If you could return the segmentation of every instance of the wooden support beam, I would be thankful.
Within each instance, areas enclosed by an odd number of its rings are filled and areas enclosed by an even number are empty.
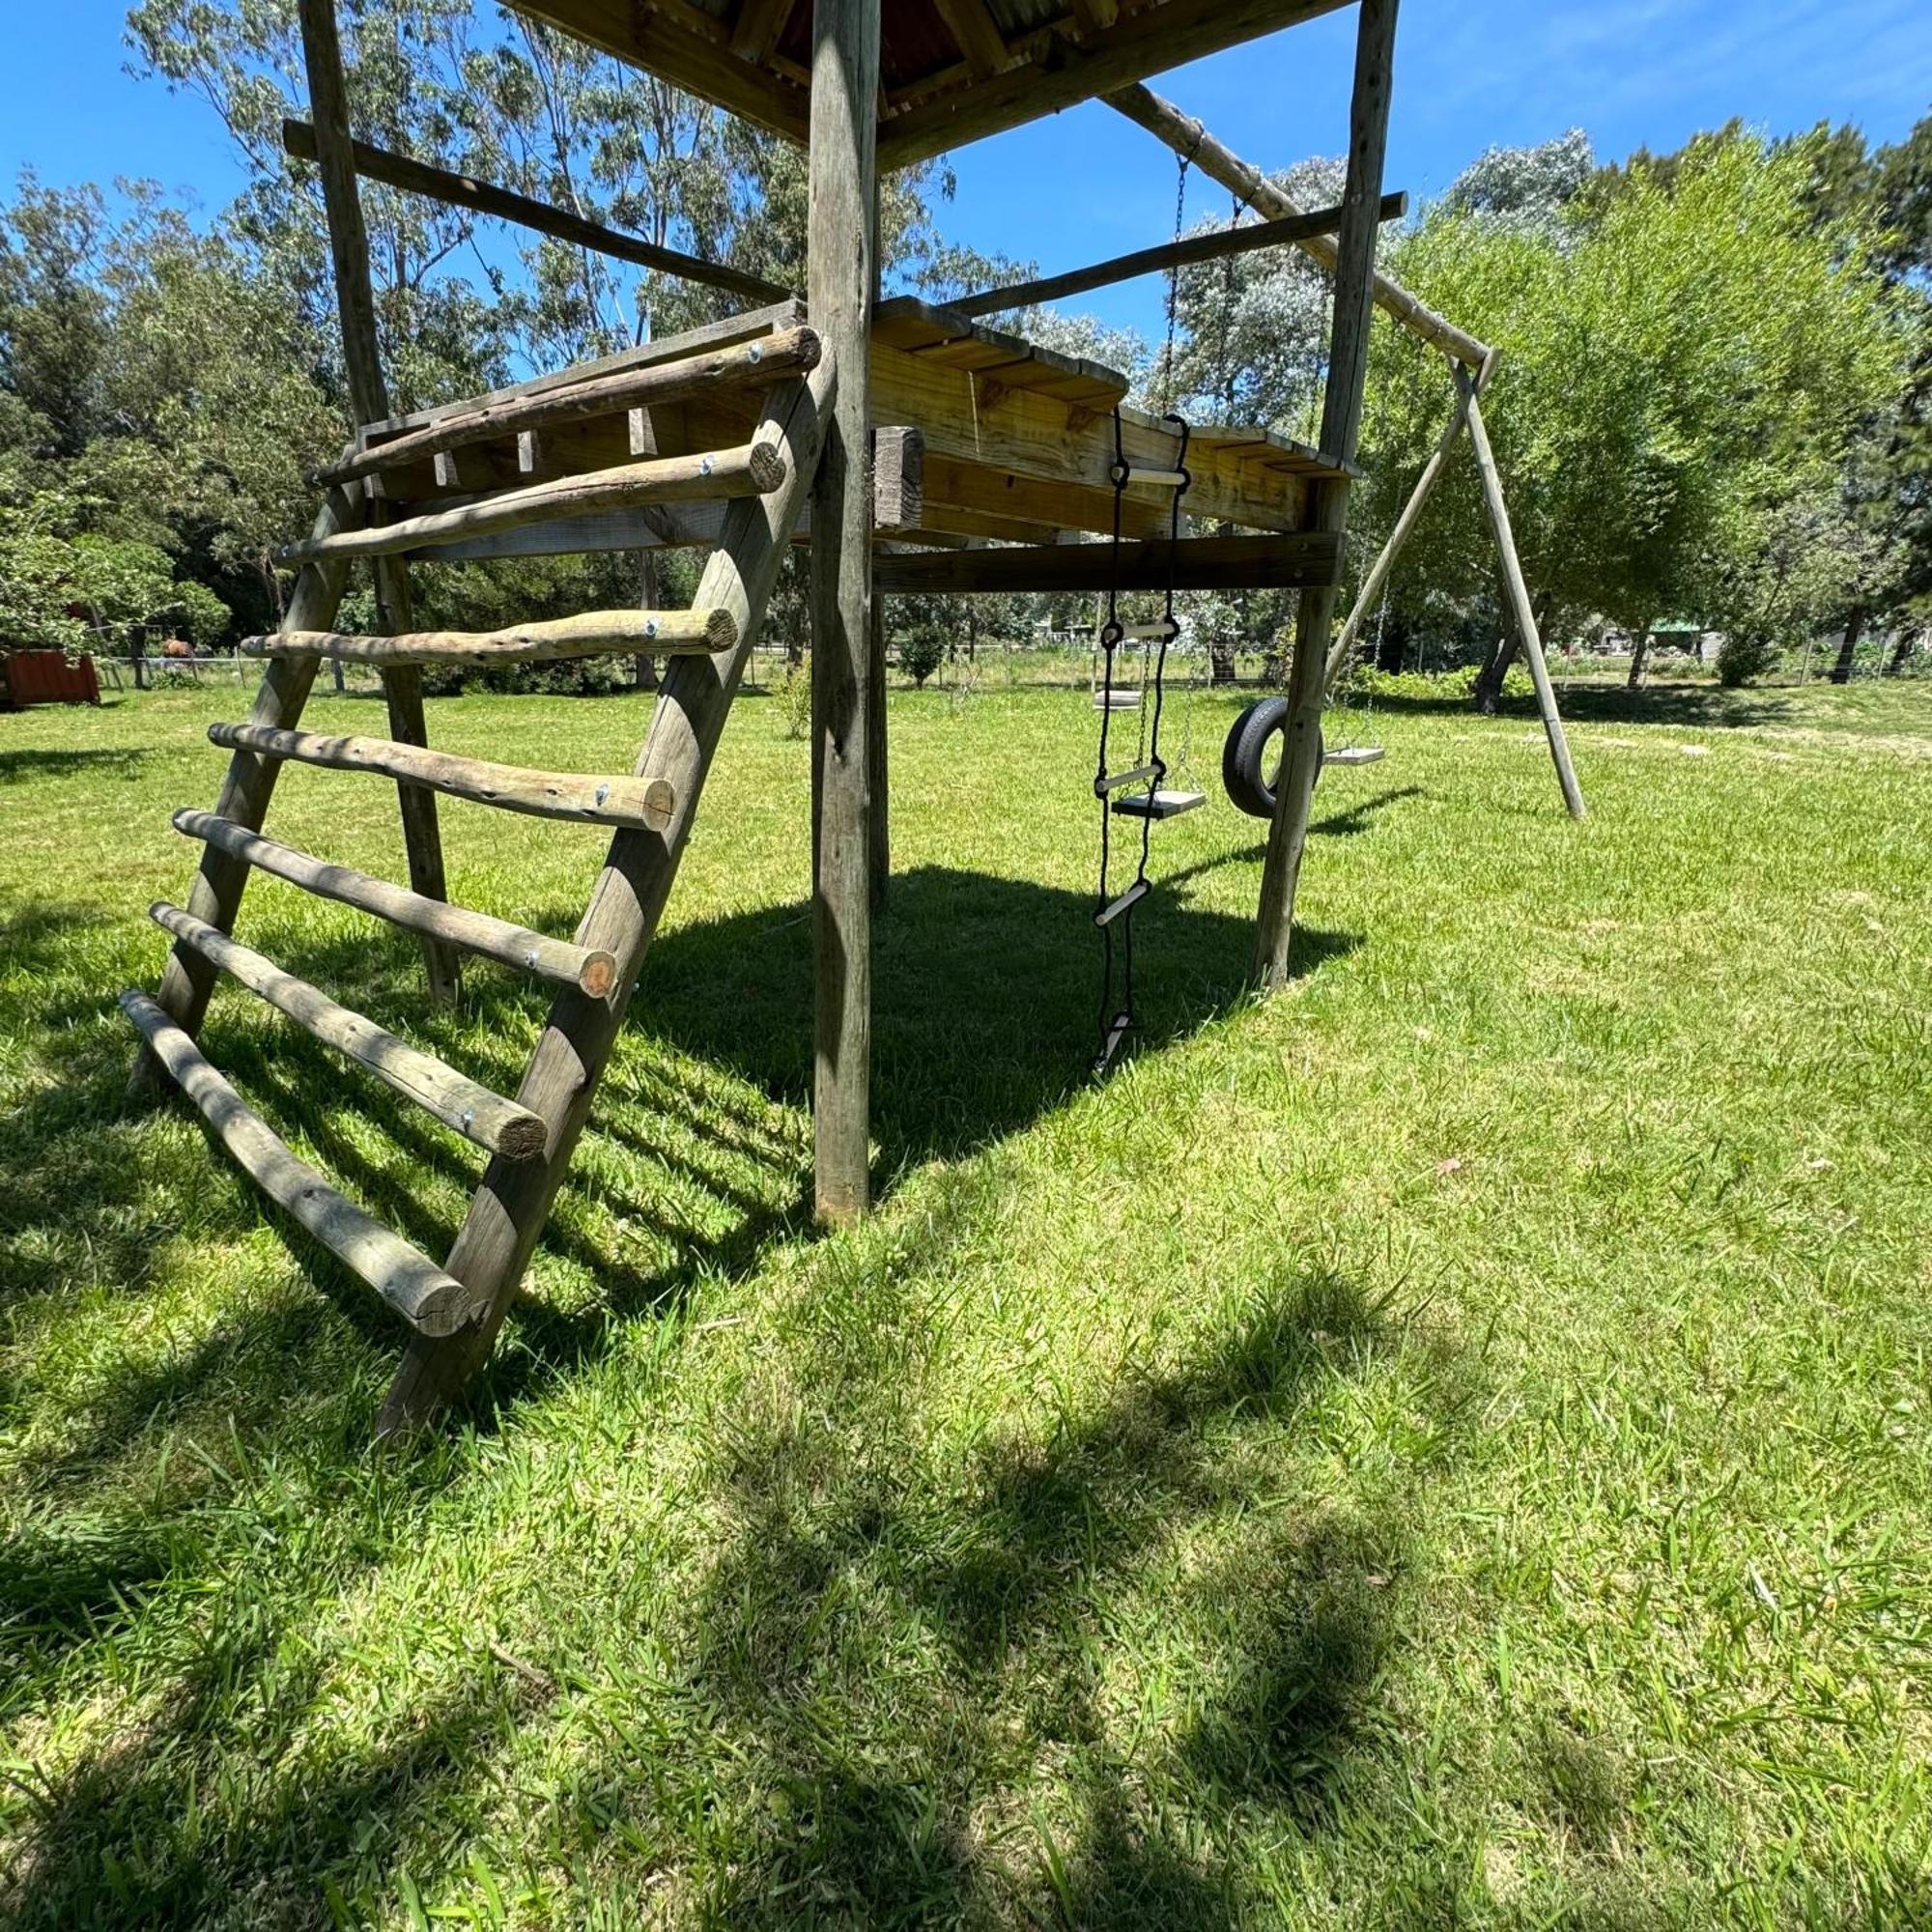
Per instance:
[[[871,722],[871,492],[868,478],[871,312],[876,290],[877,184],[874,151],[880,47],[880,0],[814,0],[808,225],[808,306],[842,374],[814,489],[810,584],[815,1033],[813,1107],[815,1213],[821,1222],[847,1224],[864,1214],[869,1203]]]
[[[1332,688],[1347,667],[1357,639],[1377,597],[1380,594],[1398,557],[1454,453],[1455,446],[1467,423],[1467,411],[1459,393],[1457,403],[1433,453],[1428,460],[1388,538],[1359,588],[1339,637],[1328,653],[1323,686]],[[1478,394],[1494,368],[1493,357],[1482,363],[1477,379]]]
[[[521,436],[624,411],[644,409],[755,384],[764,386],[815,366],[819,354],[818,338],[809,327],[795,327],[770,337],[728,346],[668,363],[654,364],[536,394],[489,403],[370,445],[314,473],[318,483],[337,483],[513,434]]]
[[[1345,462],[1353,459],[1359,434],[1373,310],[1375,251],[1390,98],[1397,0],[1360,0],[1343,225],[1339,238],[1321,438],[1322,448]],[[1332,582],[1301,596],[1289,685],[1285,746],[1264,864],[1257,931],[1256,975],[1264,986],[1279,986],[1287,980],[1293,907],[1315,785],[1321,764],[1321,719],[1336,590]],[[1339,479],[1319,486],[1315,522],[1339,544],[1346,526],[1348,483]]]
[[[355,173],[404,190],[517,224],[604,255],[762,303],[783,299],[789,292],[762,278],[623,233],[476,178],[461,176],[355,140],[350,150]],[[318,159],[318,128],[294,119],[282,123],[283,149],[298,159]]]
[[[380,666],[488,666],[547,662],[598,656],[714,653],[731,648],[737,637],[729,611],[699,606],[688,611],[593,611],[485,633],[413,633],[397,636],[346,634],[291,629],[241,641],[242,654],[276,659],[324,658]]]
[[[1329,236],[1340,226],[1342,209],[1331,208],[1260,223],[1239,225],[1131,252],[1053,276],[985,290],[946,301],[947,309],[970,317],[1026,308],[1142,276]],[[1381,198],[1379,219],[1398,220],[1407,212],[1407,195],[1394,192]]]
[[[768,494],[783,482],[783,456],[768,444],[753,442],[734,449],[661,458],[502,492],[452,509],[405,518],[381,526],[295,544],[280,554],[284,560],[304,561],[323,555],[353,557],[395,555],[418,548],[520,527],[530,523],[651,503],[692,499],[706,500]]]
[[[536,1116],[405,1042],[267,958],[175,906],[159,900],[150,907],[150,918],[324,1043],[363,1065],[393,1090],[486,1151],[524,1160],[542,1151],[544,1125]]]
[[[675,803],[667,784],[651,789],[631,777],[602,777],[526,769],[360,736],[329,736],[244,724],[215,724],[207,732],[212,743],[335,771],[363,772],[416,783],[468,801],[528,815],[582,823],[664,829]]]
[[[1548,746],[1568,810],[1574,819],[1582,820],[1587,811],[1571,759],[1538,628],[1513,535],[1499,473],[1484,424],[1476,382],[1461,367],[1456,371],[1459,390],[1464,412],[1522,651],[1530,670]]]
[[[156,999],[160,1009],[190,1038],[198,1032],[218,975],[194,950],[176,944],[165,966]],[[230,822],[253,828],[262,825],[282,763],[239,749],[232,756],[215,801],[214,813]],[[321,660],[312,654],[279,658],[269,665],[247,722],[267,728],[293,728],[298,722]],[[215,928],[231,930],[249,874],[249,867],[213,847],[207,848],[188,896],[185,910]],[[308,564],[297,579],[285,614],[285,627],[319,629],[332,622],[344,590],[346,568],[336,561]],[[313,532],[322,537],[350,526],[366,512],[360,491],[330,491],[318,516]],[[161,1068],[153,1051],[145,1046],[136,1056],[128,1087],[130,1101],[152,1097]]]
[[[348,867],[325,862],[211,813],[181,810],[172,816],[175,828],[245,865],[276,876],[314,895],[343,903],[417,934],[427,934],[465,951],[489,957],[554,983],[600,995],[611,988],[615,968],[610,952],[554,939],[477,911],[428,898]]]
[[[1195,120],[1144,85],[1136,83],[1104,96],[1108,104],[1149,130],[1178,154],[1188,156],[1200,170],[1263,213],[1279,219],[1298,213],[1295,204],[1258,168],[1236,156]],[[1389,275],[1377,270],[1373,282],[1375,301],[1402,327],[1470,367],[1481,364],[1490,347],[1434,311]],[[1333,273],[1337,267],[1337,242],[1318,234],[1296,244]]]
[[[877,584],[890,591],[1005,594],[1105,591],[1110,582],[1122,590],[1164,590],[1171,568],[1177,589],[1225,589],[1333,585],[1339,571],[1340,534],[1320,531],[1295,534],[1181,539],[1178,546],[1163,537],[1122,544],[1117,564],[1110,545],[1099,543],[1048,544],[880,555],[873,564]]]
[[[369,264],[369,250],[355,177],[350,116],[333,0],[299,0],[299,21],[315,128],[315,156],[321,176],[352,406],[358,426],[379,420],[388,413]],[[401,785],[397,796],[412,884],[427,896],[443,896],[445,880],[435,799],[428,792]],[[391,734],[398,739],[425,745],[426,726],[419,673],[401,668],[383,677]],[[379,621],[384,630],[410,629],[412,618],[406,565],[379,564],[374,577]],[[459,989],[456,956],[430,936],[422,945],[426,976],[433,998],[447,1004]]]
[[[728,656],[675,659],[667,671],[636,774],[647,783],[667,781],[676,802],[671,824],[662,832],[617,832],[579,933],[580,941],[611,952],[617,966],[611,991],[601,999],[565,991],[554,1004],[517,1097],[545,1120],[550,1133],[541,1161],[492,1160],[449,1257],[448,1270],[469,1287],[480,1312],[474,1325],[441,1343],[412,1343],[386,1398],[379,1429],[389,1435],[419,1426],[455,1394],[486,1357],[516,1293],[580,1134],[678,867],[710,766],[816,464],[822,425],[838,382],[837,362],[829,356],[809,378],[784,384],[768,403],[766,420],[781,426],[788,455],[788,483],[772,497],[738,500],[697,587],[698,602],[730,611],[740,639]]]
[[[118,1002],[145,1040],[144,1052],[191,1100],[250,1179],[304,1227],[422,1335],[448,1335],[470,1318],[473,1297],[464,1285],[329,1185],[317,1171],[303,1162],[262,1122],[157,1003],[130,989]]]
[[[790,13],[791,0],[742,0],[731,33],[729,46],[732,54],[755,67],[761,66],[777,44]]]
[[[938,13],[959,46],[960,52],[975,74],[983,78],[995,74],[1010,64],[1012,57],[1006,42],[983,0],[933,0]]]

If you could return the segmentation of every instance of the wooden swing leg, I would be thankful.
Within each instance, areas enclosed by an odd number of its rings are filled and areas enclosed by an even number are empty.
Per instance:
[[[1343,628],[1327,657],[1325,686],[1332,689],[1346,669],[1368,614],[1384,586],[1401,553],[1446,469],[1468,418],[1460,389],[1452,414],[1404,507],[1389,537],[1361,584]],[[1493,370],[1494,357],[1486,358],[1478,373],[1476,388],[1479,395]]]
[[[1565,803],[1573,818],[1582,820],[1587,811],[1573,766],[1539,632],[1513,536],[1500,478],[1483,419],[1476,383],[1459,366],[1455,374],[1467,419],[1472,445],[1482,479],[1485,498],[1499,552],[1505,582],[1522,650],[1534,683],[1539,709]]]

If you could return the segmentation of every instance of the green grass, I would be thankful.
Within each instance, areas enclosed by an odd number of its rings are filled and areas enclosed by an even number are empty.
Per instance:
[[[976,696],[894,696],[895,891],[876,947],[878,1213],[851,1236],[809,1229],[808,769],[773,700],[742,702],[592,1130],[476,1405],[412,1459],[372,1454],[365,1431],[400,1345],[386,1312],[258,1203],[180,1107],[124,1115],[121,985],[154,982],[163,949],[142,909],[184,889],[191,857],[166,813],[213,797],[214,690],[0,722],[0,1918],[10,1924],[896,1924],[1839,1928],[1931,1923],[1927,1316],[1932,1278],[1932,687],[1571,694],[1590,822],[1571,826],[1529,717],[1379,704],[1387,761],[1323,782],[1293,987],[1265,1005],[1243,997],[1262,831],[1223,803],[1156,830],[1161,893],[1140,922],[1141,1050],[1106,1087],[1084,1085],[1096,1000],[1088,698],[988,682]],[[472,1151],[226,987],[206,1030],[212,1054],[299,1148],[434,1252],[463,1211]],[[243,938],[501,1087],[513,1081],[542,1011],[530,989],[478,965],[458,1014],[428,1011],[409,943],[266,880],[243,907]],[[444,806],[454,895],[567,931],[602,849],[595,834]],[[433,739],[502,759],[620,770],[642,731],[642,702],[469,698],[432,705]],[[278,837],[397,876],[393,794],[373,781],[291,770],[270,822]],[[1201,700],[1193,761],[1208,777],[1235,699]],[[368,702],[327,699],[312,723],[372,729]]]

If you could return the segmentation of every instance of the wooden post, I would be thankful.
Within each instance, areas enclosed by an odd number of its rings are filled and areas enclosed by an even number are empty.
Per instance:
[[[1419,520],[1422,511],[1444,471],[1468,419],[1459,389],[1455,410],[1399,517],[1389,538],[1365,578],[1341,633],[1328,655],[1325,683],[1331,688],[1344,670],[1375,599],[1379,594],[1400,553]],[[1493,356],[1483,363],[1477,384],[1479,395],[1494,367]]]
[[[355,165],[333,0],[299,0],[300,22],[352,408],[359,425],[384,419],[390,413],[381,367],[366,234],[355,179]],[[435,795],[406,782],[397,788],[412,887],[426,897],[445,897],[446,888]],[[412,667],[384,668],[383,675],[391,736],[400,742],[427,746],[420,670]],[[396,559],[379,560],[374,575],[380,624],[390,633],[412,628],[406,566]],[[425,938],[422,952],[432,997],[442,1003],[454,998],[458,984],[456,954],[439,941]]]
[[[1479,383],[1459,366],[1456,376],[1483,485],[1485,498],[1497,544],[1504,579],[1523,655],[1530,670],[1546,734],[1567,808],[1573,818],[1581,820],[1587,812],[1571,759],[1536,621],[1513,536],[1499,474],[1484,423],[1478,396]]]
[[[1359,433],[1375,289],[1375,252],[1391,87],[1397,0],[1360,0],[1348,172],[1339,235],[1330,345],[1321,431],[1321,449],[1330,459],[1352,460]],[[1332,584],[1302,593],[1290,681],[1286,745],[1265,860],[1257,931],[1256,974],[1264,986],[1286,982],[1296,885],[1321,755],[1321,726],[1336,591]],[[1346,526],[1348,481],[1339,478],[1321,485],[1314,508],[1314,527],[1340,536]]]
[[[839,371],[837,402],[827,431],[813,500],[810,589],[815,980],[814,1143],[815,1213],[825,1223],[850,1223],[867,1207],[869,1160],[870,908],[871,595],[868,362],[876,208],[875,144],[881,0],[814,0],[808,246],[808,302],[811,323]]]
[[[874,911],[884,908],[888,897],[891,874],[887,718],[886,711],[888,638],[885,617],[886,597],[875,585],[871,599],[869,630],[868,753],[871,805],[869,835],[870,901]]]

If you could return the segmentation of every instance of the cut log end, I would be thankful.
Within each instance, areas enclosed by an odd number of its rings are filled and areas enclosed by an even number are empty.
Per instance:
[[[646,787],[643,804],[643,814],[648,828],[661,833],[668,829],[675,810],[676,796],[674,789],[668,781],[654,780]]]
[[[787,465],[781,449],[767,442],[754,442],[749,447],[748,466],[752,480],[760,494],[770,494],[782,486],[786,478]]]
[[[547,1133],[543,1121],[533,1116],[506,1122],[495,1138],[495,1151],[508,1159],[528,1160],[541,1156],[545,1151]]]
[[[614,956],[607,952],[596,951],[588,953],[581,970],[578,982],[582,991],[588,996],[601,999],[610,995],[616,983],[616,962]]]
[[[735,649],[739,638],[738,626],[730,611],[723,607],[714,607],[697,614],[701,614],[704,638],[708,648],[718,654]]]

